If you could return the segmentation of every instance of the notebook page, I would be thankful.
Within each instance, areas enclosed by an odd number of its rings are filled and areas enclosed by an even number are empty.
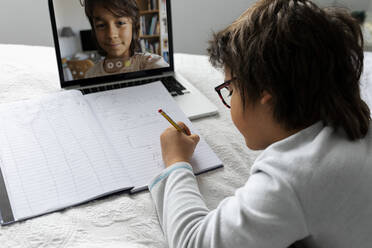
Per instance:
[[[94,110],[112,144],[115,148],[121,159],[127,168],[136,189],[144,188],[154,176],[159,173],[165,168],[162,161],[160,145],[160,135],[170,124],[157,112],[161,108],[172,117],[176,121],[182,121],[186,123],[195,134],[191,123],[187,118],[170,95],[161,82],[157,82],[146,85],[102,92],[86,95],[84,96],[90,104]],[[193,159],[193,165],[195,173],[199,173],[206,170],[223,165],[217,157],[202,138],[196,149]]]
[[[38,100],[26,101],[0,106],[0,146],[1,168],[15,219],[18,220],[42,214],[87,201],[110,192],[133,186],[123,165],[111,146],[102,129],[94,118],[89,106],[84,99],[79,91],[67,91],[48,96]]]

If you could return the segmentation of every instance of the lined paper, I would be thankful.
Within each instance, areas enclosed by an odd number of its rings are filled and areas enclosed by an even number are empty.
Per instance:
[[[86,101],[79,91],[69,91],[56,94],[37,100],[8,104],[0,106],[0,148],[1,168],[15,220],[19,220],[53,211],[83,202],[133,185],[126,169],[105,135]]]
[[[145,188],[151,179],[165,168],[162,161],[160,145],[160,135],[170,124],[157,112],[161,108],[177,121],[183,121],[194,132],[191,123],[180,109],[175,101],[169,94],[161,82],[158,82],[140,86],[102,92],[86,95],[84,96],[90,104],[101,124],[114,148],[119,155],[121,160],[126,165],[129,174],[135,186],[135,190]],[[202,138],[197,147],[192,160],[195,173],[199,173],[206,170],[217,167],[222,165],[222,163]]]
[[[82,203],[120,190],[131,189],[133,193],[138,190],[146,189],[150,180],[165,168],[161,158],[160,135],[170,124],[157,112],[161,108],[176,120],[185,122],[195,134],[191,123],[179,108],[160,81],[146,85],[102,92],[83,96],[79,91],[71,90],[50,95],[40,99],[0,105],[0,166],[2,179],[0,196],[8,196],[8,200],[1,202],[0,209],[5,220],[0,218],[2,224],[25,219],[51,212]],[[195,174],[223,165],[203,139],[200,140],[192,159]]]

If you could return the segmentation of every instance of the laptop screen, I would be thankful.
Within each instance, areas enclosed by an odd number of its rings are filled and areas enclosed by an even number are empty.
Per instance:
[[[164,72],[173,71],[173,51],[170,6],[170,0],[49,0],[49,7],[61,84],[62,88],[77,85],[82,86],[157,75]]]

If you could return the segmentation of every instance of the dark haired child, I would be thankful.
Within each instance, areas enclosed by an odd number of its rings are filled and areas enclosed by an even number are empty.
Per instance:
[[[143,70],[160,68],[169,66],[160,55],[140,52],[139,38],[140,22],[139,11],[136,0],[85,0],[84,4],[86,14],[92,27],[93,33],[101,55],[105,56],[105,59],[99,62],[86,73],[86,78],[94,77],[118,73],[122,73],[133,72]]]
[[[255,150],[264,150],[255,161],[251,169],[251,175],[245,185],[236,191],[235,195],[223,200],[215,210],[208,210],[199,191],[190,163],[190,159],[199,140],[197,135],[186,135],[173,128],[168,128],[161,136],[163,160],[167,168],[151,182],[149,188],[169,247],[218,247],[238,248],[242,247],[283,248],[291,246],[325,248],[361,248],[372,247],[372,151],[372,133],[369,129],[371,120],[369,108],[360,98],[359,80],[363,69],[363,39],[359,25],[347,12],[337,9],[320,9],[309,0],[261,0],[248,10],[229,27],[215,35],[208,50],[212,64],[224,68],[226,82],[216,88],[218,92],[223,89],[230,91],[231,99],[222,98],[226,106],[230,108],[233,122],[244,137],[248,147]],[[180,123],[188,133],[187,127]]]

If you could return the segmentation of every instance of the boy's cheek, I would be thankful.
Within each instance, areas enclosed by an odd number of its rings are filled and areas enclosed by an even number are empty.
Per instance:
[[[231,118],[234,124],[241,133],[243,136],[244,134],[243,130],[244,128],[245,123],[244,119],[244,115],[241,103],[238,99],[235,99],[238,97],[233,96],[231,100],[231,107],[230,112]]]

